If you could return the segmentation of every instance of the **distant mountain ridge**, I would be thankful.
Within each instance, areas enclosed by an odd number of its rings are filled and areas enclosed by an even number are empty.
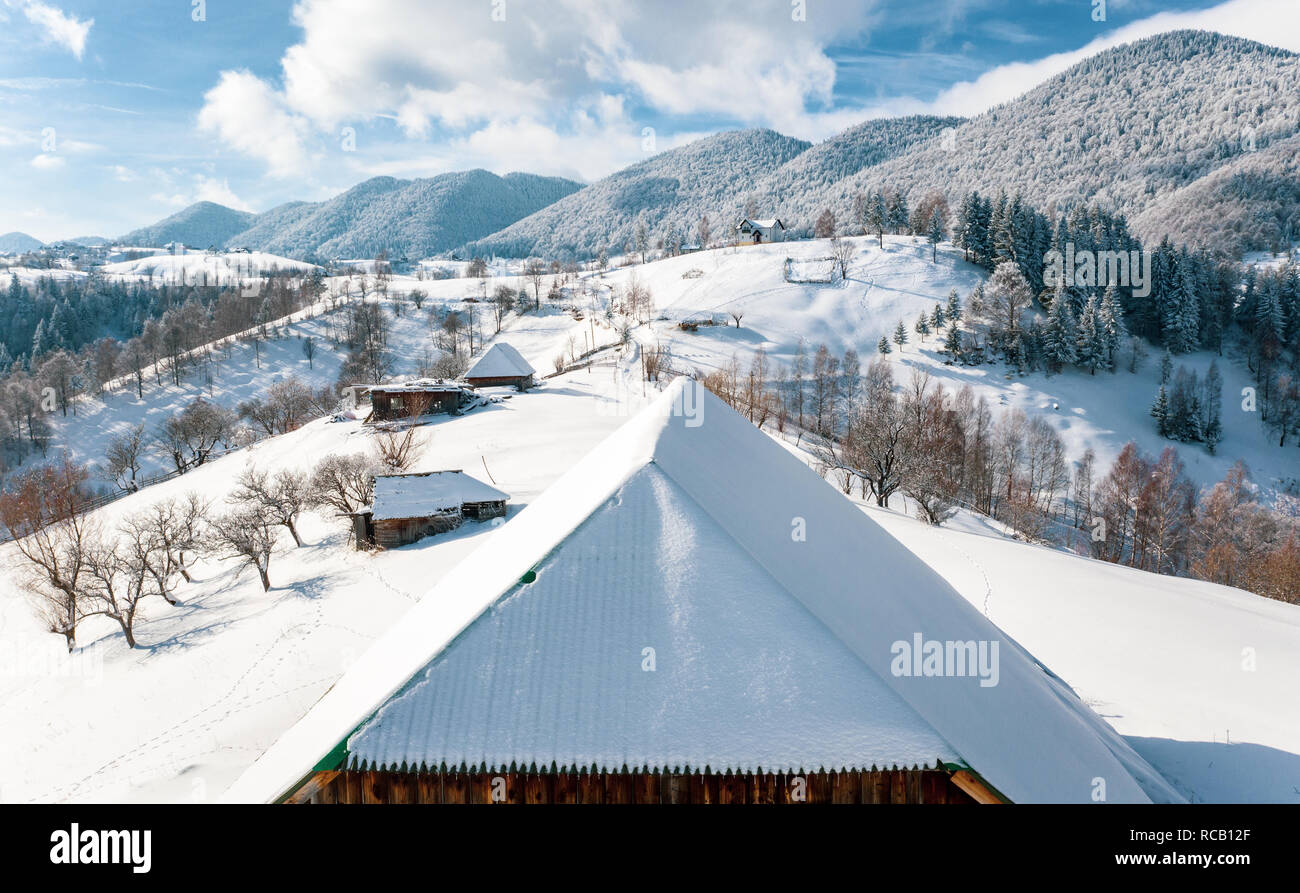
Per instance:
[[[1134,233],[1151,240],[1163,237],[1235,253],[1283,245],[1300,233],[1300,188],[1296,181],[1300,126],[1300,89],[1300,55],[1216,32],[1172,31],[1100,52],[1002,105],[968,120],[920,117],[868,121],[818,145],[790,153],[796,142],[767,130],[718,134],[618,172],[464,249],[485,254],[592,255],[603,247],[621,251],[640,221],[650,228],[652,242],[665,237],[672,227],[693,229],[700,215],[709,214],[714,234],[731,225],[747,205],[762,217],[780,217],[791,229],[808,232],[823,209],[831,209],[842,226],[852,220],[854,196],[874,190],[898,190],[914,204],[932,189],[944,192],[953,208],[968,191],[1021,193],[1027,203],[1044,209],[1094,203],[1130,216]],[[732,186],[721,192],[691,189],[702,162],[706,173],[734,174]],[[749,143],[735,172],[710,153]],[[630,182],[644,185],[640,208],[624,201]]]
[[[1043,209],[1092,202],[1131,217],[1134,233],[1148,240],[1164,237],[1238,251],[1257,249],[1279,240],[1289,221],[1300,231],[1300,202],[1284,201],[1265,219],[1256,219],[1257,202],[1274,202],[1272,189],[1239,193],[1235,204],[1220,201],[1220,222],[1207,228],[1192,200],[1204,191],[1188,187],[1234,164],[1254,171],[1254,182],[1283,179],[1288,152],[1268,150],[1300,133],[1300,90],[1282,86],[1300,84],[1300,55],[1251,41],[1210,32],[1174,31],[1102,51],[1012,100],[958,126],[945,144],[934,141],[859,173],[798,205],[796,213],[809,214],[822,205],[847,214],[853,193],[875,186],[900,189],[916,200],[929,189],[942,188],[951,200],[970,190],[1020,192],[1028,202]]]
[[[15,231],[0,235],[0,254],[17,254],[38,249],[45,244],[41,241],[25,233]]]
[[[152,225],[132,231],[116,240],[129,246],[161,247],[170,242],[180,242],[188,246],[203,248],[214,245],[222,245],[232,236],[248,228],[256,218],[255,214],[230,208],[211,201],[200,201]]]
[[[466,253],[558,256],[566,254],[593,255],[603,247],[617,251],[635,243],[637,230],[644,226],[654,241],[665,237],[670,227],[686,242],[696,241],[699,218],[708,215],[714,235],[730,227],[747,210],[764,217],[785,216],[791,196],[809,188],[827,188],[860,170],[894,156],[960,123],[962,119],[919,116],[868,121],[816,145],[768,130],[724,132],[672,149],[618,172],[479,242],[465,246]]]
[[[438,254],[502,228],[581,188],[581,184],[561,178],[515,173],[499,176],[481,169],[411,180],[374,177],[324,202],[291,202],[258,214],[238,211],[210,202],[200,202],[156,224],[126,234],[119,240],[128,244],[157,247],[175,240],[196,247],[242,247],[300,259],[326,260],[338,257],[372,257],[382,250],[393,256],[421,257]]]
[[[389,255],[415,257],[456,251],[487,256],[593,257],[601,250],[633,250],[642,231],[650,248],[667,241],[696,242],[699,220],[707,215],[715,239],[741,216],[780,217],[795,234],[810,232],[819,213],[829,208],[844,230],[853,226],[855,196],[877,190],[901,191],[914,206],[928,192],[941,190],[954,208],[967,191],[1020,193],[1026,203],[1048,211],[1095,203],[1129,217],[1132,232],[1150,241],[1165,237],[1231,254],[1286,245],[1300,233],[1300,89],[1300,54],[1208,31],[1171,31],[1097,53],[1010,101],[969,119],[916,116],[866,121],[816,145],[769,130],[724,131],[650,157],[587,186],[557,178],[474,170],[415,180],[375,177],[326,202],[291,202],[255,216],[203,202],[123,239],[156,246],[176,239],[191,244],[249,248],[308,260]]]

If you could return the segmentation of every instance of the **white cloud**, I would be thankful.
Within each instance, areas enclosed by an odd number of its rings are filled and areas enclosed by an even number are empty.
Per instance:
[[[219,83],[205,94],[205,104],[197,120],[202,130],[214,134],[233,149],[267,163],[274,175],[286,176],[300,171],[305,155],[302,143],[303,121],[285,108],[281,97],[264,81],[246,71],[227,71],[222,73]]]
[[[193,201],[211,201],[237,210],[248,211],[255,210],[252,206],[233,192],[227,180],[205,177],[200,175],[196,177],[196,185]]]
[[[64,167],[66,163],[64,158],[53,153],[40,153],[32,158],[29,162],[31,166],[40,170],[55,170]]]
[[[93,19],[81,20],[55,7],[37,0],[29,0],[20,4],[27,19],[42,30],[45,40],[68,49],[78,60],[82,59],[87,38],[94,23]]]
[[[250,211],[256,210],[249,203],[242,199],[230,188],[228,180],[209,177],[201,175],[193,175],[190,187],[171,192],[161,191],[149,195],[152,201],[178,208],[186,207],[199,201],[211,201],[237,210]],[[173,177],[169,175],[161,178],[168,187],[174,187]]]
[[[284,53],[280,86],[241,72],[226,72],[208,95],[199,121],[231,147],[284,169],[280,155],[303,155],[306,139],[335,139],[339,126],[391,117],[409,138],[437,141],[437,151],[421,154],[452,159],[470,151],[484,153],[478,162],[599,176],[639,157],[643,125],[631,108],[644,107],[654,115],[719,115],[737,124],[791,130],[811,127],[808,108],[829,108],[836,70],[824,47],[833,39],[850,39],[865,29],[877,0],[811,5],[805,22],[797,20],[790,0],[661,0],[653,4],[620,0],[554,0],[545,4],[507,3],[505,21],[495,21],[488,3],[432,4],[401,0],[299,0],[292,13],[304,36]]]

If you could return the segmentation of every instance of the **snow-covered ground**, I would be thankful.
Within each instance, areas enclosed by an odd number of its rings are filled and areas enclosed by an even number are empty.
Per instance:
[[[469,522],[456,532],[374,555],[350,550],[343,521],[308,515],[301,526],[305,545],[296,549],[286,536],[271,563],[272,591],[263,593],[254,573],[239,574],[233,561],[206,561],[196,566],[196,582],[180,588],[181,607],[149,603],[137,633],[141,648],[129,651],[113,623],[87,622],[73,657],[39,625],[22,590],[12,545],[0,547],[0,695],[6,731],[0,753],[8,767],[0,784],[1,800],[180,800],[213,798],[310,705],[377,635],[385,630],[445,572],[494,530],[490,523]],[[626,371],[612,366],[551,379],[546,386],[455,418],[443,417],[422,429],[429,446],[416,470],[461,469],[511,494],[508,517],[513,517],[586,451],[625,420],[634,405],[612,403],[616,379]],[[117,501],[101,511],[105,522],[164,498],[195,491],[220,503],[247,462],[261,469],[309,468],[326,453],[364,451],[370,438],[359,422],[320,421],[229,455],[178,478]]]
[[[910,342],[889,354],[898,381],[905,382],[911,367],[923,368],[950,390],[969,384],[997,410],[1013,407],[1048,418],[1061,435],[1071,460],[1093,448],[1100,468],[1107,468],[1130,439],[1152,455],[1173,443],[1159,437],[1148,412],[1159,387],[1160,356],[1153,349],[1134,375],[1125,370],[1091,375],[1078,370],[1010,376],[1002,364],[968,367],[944,364],[940,337],[932,334],[922,343],[912,327],[920,312],[930,313],[955,287],[963,301],[986,274],[951,248],[941,248],[934,264],[929,245],[921,238],[885,236],[883,251],[873,236],[853,239],[857,249],[846,281],[829,284],[797,284],[785,282],[785,258],[820,258],[830,254],[826,241],[780,243],[713,250],[610,272],[602,280],[624,289],[633,276],[651,289],[660,320],[636,333],[641,342],[669,345],[675,368],[717,369],[737,357],[744,372],[757,348],[788,365],[794,358],[801,336],[810,355],[821,342],[838,356],[852,346],[864,364],[876,355],[876,344],[903,320]],[[1300,469],[1294,448],[1279,449],[1255,412],[1242,411],[1242,389],[1254,384],[1243,365],[1205,352],[1176,357],[1174,362],[1202,375],[1216,358],[1223,376],[1223,438],[1214,457],[1199,445],[1176,444],[1190,479],[1202,486],[1218,482],[1237,459],[1245,460],[1256,482],[1267,492],[1295,485]],[[726,326],[702,326],[692,334],[676,327],[682,319],[722,318],[733,312],[743,313],[739,329],[729,317]]]
[[[311,705],[357,656],[494,529],[471,522],[455,533],[375,555],[350,551],[339,520],[308,515],[301,526],[305,545],[294,549],[286,533],[272,562],[270,593],[229,561],[204,561],[178,593],[183,604],[148,603],[137,633],[142,647],[130,652],[111,622],[88,621],[73,656],[37,622],[21,586],[12,545],[0,546],[0,700],[6,734],[0,741],[0,800],[212,800]],[[1300,674],[1300,609],[1198,581],[1158,577],[1011,541],[992,522],[964,512],[939,531],[896,512],[865,509],[1075,690],[1190,798],[1202,800],[1300,800],[1300,724],[1289,689]],[[884,251],[861,239],[848,284],[791,285],[782,278],[786,255],[825,256],[826,245],[798,243],[704,252],[593,277],[599,303],[633,274],[650,287],[666,320],[637,333],[639,343],[671,342],[676,367],[712,368],[761,346],[783,361],[792,358],[797,337],[870,356],[879,337],[957,289],[964,296],[983,274],[947,250],[932,264],[928,245],[887,238]],[[631,371],[637,360],[636,344],[622,355],[607,350],[593,367],[550,378],[542,388],[425,427],[430,444],[419,469],[459,468],[511,494],[511,518],[654,394]],[[200,393],[231,406],[263,391],[278,376],[297,374],[317,385],[335,381],[343,354],[327,348],[328,318],[306,313],[284,326],[285,338],[263,344],[260,371],[248,343],[217,356],[213,380],[147,385],[142,402],[129,387],[79,405],[77,418],[56,419],[59,441],[81,459],[99,459],[108,434],[142,420],[154,425]],[[925,365],[951,385],[968,380],[994,403],[1048,411],[1074,452],[1092,446],[1104,462],[1133,436],[1148,452],[1161,448],[1145,414],[1157,373],[1154,356],[1138,376],[1034,375],[1007,381],[998,367],[944,367],[931,342],[890,355],[895,363]],[[325,453],[363,450],[369,437],[358,423],[321,421],[230,455],[100,510],[107,519],[193,489],[219,502],[248,461],[263,469],[308,468]],[[582,320],[545,302],[543,314],[512,318],[501,335],[543,374],[572,339],[610,343],[615,335],[588,311]],[[1243,456],[1261,480],[1284,478],[1292,455],[1269,447],[1252,419],[1228,428],[1218,458],[1188,446],[1180,450],[1193,477],[1206,484]],[[434,347],[428,312],[408,305],[392,331],[399,372],[411,374],[421,350]],[[478,282],[397,276],[389,287],[393,296],[421,288],[434,306],[456,306],[479,293]],[[743,308],[742,326],[682,333],[674,321]],[[321,346],[310,368],[299,339],[314,336]],[[1228,396],[1242,373],[1223,363]],[[490,282],[520,288],[523,279],[496,277]],[[489,333],[491,309],[479,306]]]
[[[106,265],[100,269],[105,276],[144,279],[161,284],[182,284],[227,285],[251,282],[269,273],[305,273],[315,268],[311,264],[261,252],[227,252],[210,254],[196,251],[180,254],[161,254]]]

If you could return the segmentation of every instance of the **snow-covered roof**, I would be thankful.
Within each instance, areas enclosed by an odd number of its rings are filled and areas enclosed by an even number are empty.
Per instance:
[[[535,370],[514,347],[504,342],[500,342],[490,347],[464,375],[465,379],[525,376],[535,375]]]
[[[467,503],[502,501],[509,499],[507,494],[458,470],[375,476],[372,512],[374,520],[388,520],[427,517],[445,510],[456,509]]]
[[[777,218],[761,219],[743,218],[738,225],[738,228],[742,228],[747,224],[755,228],[766,229],[770,230],[778,227],[784,230],[784,224]]]
[[[836,768],[949,761],[965,763],[1014,801],[1091,801],[1101,778],[1109,802],[1179,800],[1180,796],[1066,686],[953,590],[947,582],[806,466],[695,383],[679,379],[652,405],[616,432],[448,575],[227,791],[227,800],[274,801],[317,767],[446,763],[632,766]],[[896,642],[928,641],[998,643],[997,683],[986,687],[973,675],[895,675]]]
[[[397,384],[390,384],[362,386],[372,393],[416,393],[445,392],[466,390],[464,386],[460,384],[443,380],[419,379]]]

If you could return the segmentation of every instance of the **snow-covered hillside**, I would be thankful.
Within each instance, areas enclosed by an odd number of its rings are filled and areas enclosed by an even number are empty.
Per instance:
[[[436,254],[505,227],[580,188],[580,184],[560,178],[513,172],[502,177],[484,170],[470,170],[411,180],[374,177],[323,202],[291,202],[258,214],[235,210],[210,202],[199,202],[151,226],[124,235],[121,242],[157,246],[176,241],[202,248],[213,246],[251,249],[296,257],[375,256],[381,249],[394,257],[405,255],[413,258]]]
[[[891,334],[900,319],[908,329],[910,343],[888,355],[897,368],[896,379],[906,381],[909,368],[923,368],[950,389],[969,384],[997,410],[1014,407],[1046,417],[1060,433],[1073,460],[1092,448],[1101,464],[1108,465],[1127,442],[1135,439],[1144,452],[1157,453],[1172,442],[1158,437],[1148,411],[1159,386],[1159,356],[1153,352],[1133,375],[1125,371],[1089,375],[1078,370],[1010,376],[1002,364],[967,367],[946,364],[937,335],[920,342],[911,325],[921,312],[929,313],[954,287],[963,301],[984,276],[983,270],[963,261],[959,252],[942,248],[934,264],[929,245],[919,238],[885,236],[883,250],[874,238],[853,238],[857,250],[846,280],[823,285],[785,282],[785,258],[826,258],[831,250],[826,240],[718,249],[610,272],[603,280],[622,289],[634,278],[651,290],[660,319],[635,334],[644,344],[667,344],[679,371],[720,369],[736,355],[743,373],[757,348],[784,364],[793,362],[801,337],[809,354],[822,342],[837,356],[853,347],[864,362],[875,355],[878,339]],[[1224,439],[1214,456],[1194,445],[1178,445],[1189,476],[1201,486],[1219,481],[1235,461],[1244,459],[1257,482],[1267,489],[1281,489],[1298,477],[1293,448],[1279,448],[1254,413],[1242,412],[1238,395],[1253,382],[1244,366],[1204,352],[1180,356],[1175,363],[1202,374],[1216,358],[1224,378]],[[724,324],[684,333],[677,322],[715,316]],[[729,314],[742,313],[739,329]]]
[[[105,265],[102,270],[103,275],[148,280],[158,284],[176,284],[225,285],[249,283],[263,276],[274,273],[302,274],[316,268],[310,264],[263,252],[231,252],[211,253],[191,251],[180,254],[160,254]]]
[[[239,574],[233,561],[204,561],[195,567],[196,582],[180,588],[178,608],[156,599],[138,627],[139,650],[127,651],[114,624],[87,623],[74,656],[40,626],[22,589],[12,545],[0,547],[0,665],[0,703],[4,703],[6,733],[0,756],[12,768],[0,782],[0,801],[54,800],[101,801],[213,799],[289,724],[309,707],[372,639],[396,622],[436,579],[493,531],[490,523],[469,522],[455,533],[375,555],[351,550],[341,521],[310,515],[301,526],[305,546],[291,550],[284,542],[271,562],[272,591],[263,594],[255,574]],[[454,418],[444,417],[422,430],[429,447],[417,469],[459,468],[510,493],[509,519],[627,416],[610,399],[618,367],[555,378],[544,388]],[[226,456],[177,479],[148,488],[99,510],[105,521],[140,510],[155,501],[196,491],[220,504],[247,463],[263,470],[306,469],[326,453],[366,451],[370,437],[359,422],[320,422]]]
[[[560,257],[567,251],[592,256],[602,248],[619,251],[643,222],[655,240],[693,228],[702,215],[710,215],[715,238],[722,239],[741,214],[782,218],[789,228],[810,231],[821,210],[830,208],[842,224],[853,220],[854,195],[885,189],[901,191],[914,207],[931,189],[945,192],[952,208],[969,191],[1021,193],[1030,205],[1044,209],[1094,203],[1129,216],[1136,234],[1155,243],[1166,234],[1176,241],[1235,251],[1271,247],[1293,228],[1299,200],[1295,187],[1298,97],[1277,85],[1295,82],[1300,56],[1256,42],[1202,31],[1171,31],[1100,52],[1012,100],[967,120],[918,117],[868,121],[810,149],[788,144],[776,133],[753,131],[714,135],[629,167],[476,243],[481,252]],[[738,158],[747,160],[720,190],[701,189]]]

